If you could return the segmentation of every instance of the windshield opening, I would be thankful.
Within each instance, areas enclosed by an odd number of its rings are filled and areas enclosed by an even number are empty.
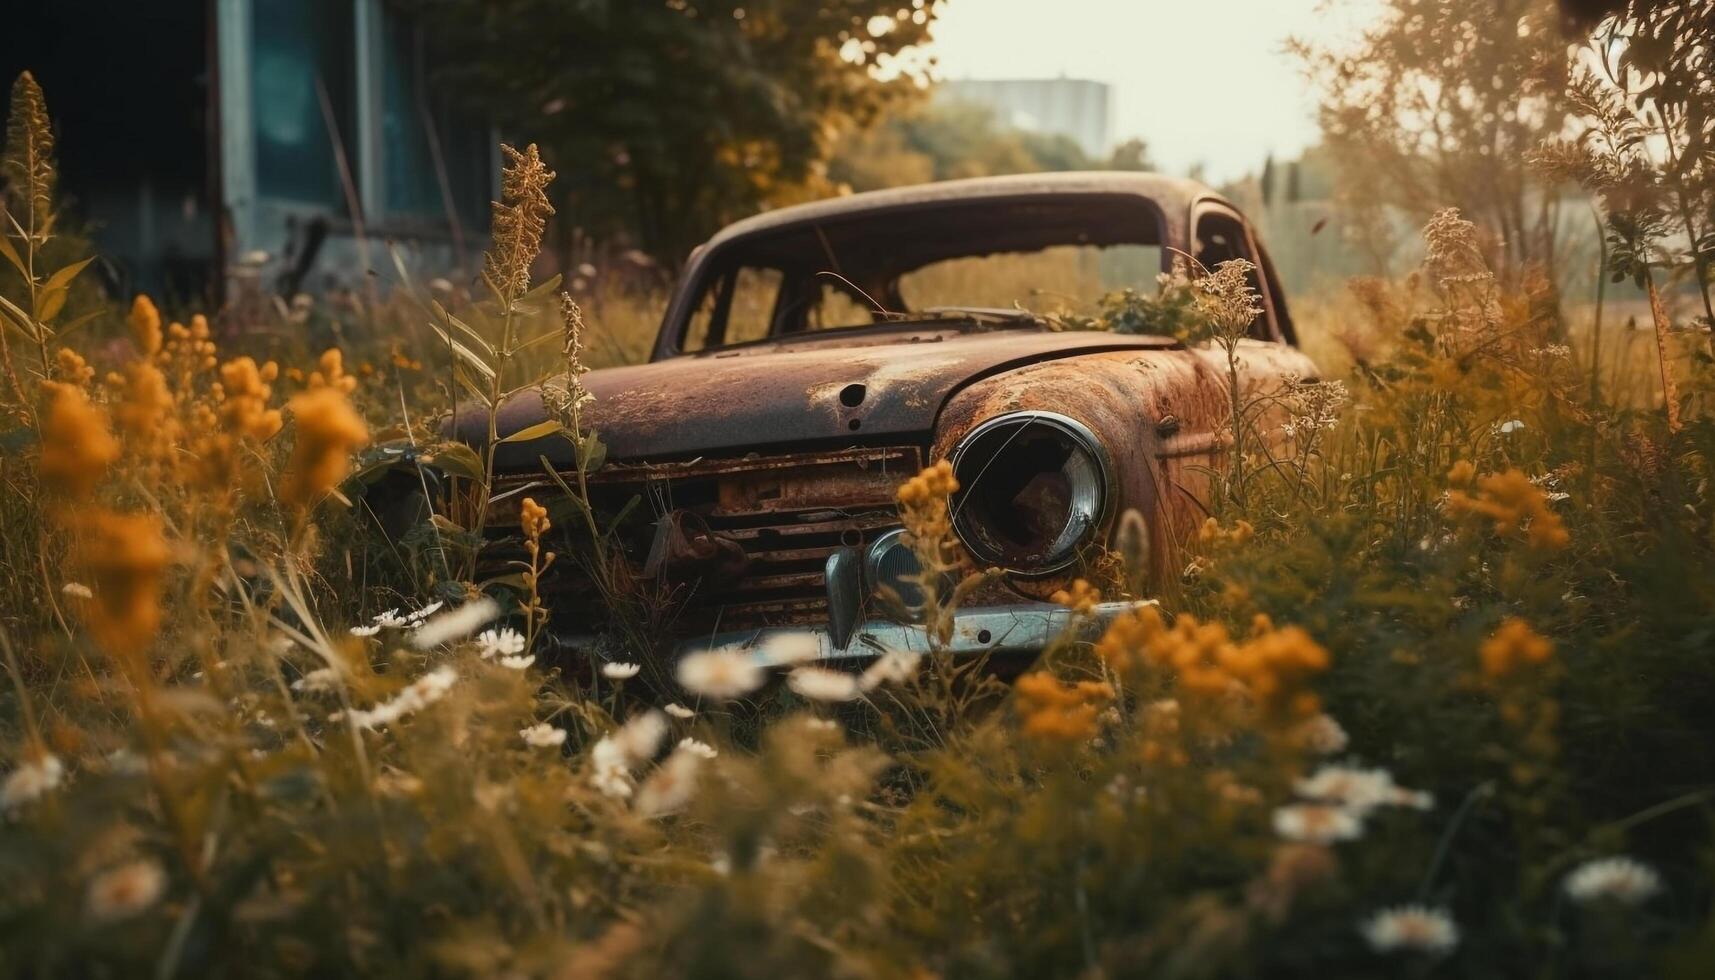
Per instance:
[[[705,261],[694,286],[695,298],[679,326],[680,349],[689,352],[891,322],[913,322],[1019,309],[1035,313],[1090,313],[1101,295],[1122,288],[1151,288],[1163,265],[1161,214],[1151,202],[1138,196],[1090,193],[1047,198],[967,200],[931,207],[883,210],[759,233],[722,245]]]

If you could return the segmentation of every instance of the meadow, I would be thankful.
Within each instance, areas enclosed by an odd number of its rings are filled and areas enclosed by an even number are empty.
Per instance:
[[[1010,683],[937,651],[891,651],[855,674],[821,669],[789,646],[710,652],[666,670],[639,644],[603,665],[550,657],[536,580],[555,563],[581,563],[607,593],[623,583],[580,481],[601,459],[578,376],[591,363],[632,359],[653,327],[645,296],[581,305],[533,274],[552,178],[531,148],[511,151],[486,265],[467,290],[403,282],[390,296],[262,310],[240,330],[223,314],[166,316],[148,296],[105,298],[80,276],[87,258],[56,226],[48,127],[31,112],[8,142],[9,199],[0,377],[0,643],[8,679],[0,705],[0,971],[16,976],[391,975],[607,977],[1260,976],[1708,976],[1714,957],[1715,519],[1709,334],[1684,328],[1627,357],[1675,380],[1664,404],[1657,374],[1613,364],[1531,284],[1497,280],[1471,221],[1444,210],[1425,227],[1423,267],[1398,281],[1362,280],[1318,305],[1325,383],[1233,392],[1236,453],[1173,579],[1150,581],[1147,543],[1124,530],[1060,599],[1077,612],[1100,599],[1153,599],[1088,643],[1065,637]],[[510,536],[525,558],[502,579],[477,579],[488,514],[434,515],[390,538],[365,519],[379,477],[435,466],[485,488],[493,456],[441,441],[438,421],[453,399],[482,407],[525,385],[544,386],[559,435],[580,447],[560,500],[527,501]],[[1217,270],[1197,281],[1162,283],[1187,342],[1220,344],[1249,323],[1242,278]],[[949,470],[933,466],[900,488],[901,515],[928,568],[974,574],[948,527]],[[933,616],[957,600],[930,587]]]

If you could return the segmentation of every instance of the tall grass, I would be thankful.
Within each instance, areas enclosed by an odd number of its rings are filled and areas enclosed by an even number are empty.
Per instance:
[[[385,536],[357,518],[437,465],[480,487],[493,475],[478,454],[438,443],[434,413],[535,383],[535,368],[600,347],[602,333],[514,277],[523,256],[498,264],[496,298],[403,297],[337,325],[337,333],[386,355],[327,353],[278,367],[139,301],[91,326],[119,342],[24,364],[0,463],[0,641],[8,676],[0,728],[9,763],[0,792],[0,968],[13,975],[1034,976],[1703,975],[1710,946],[1714,573],[1707,373],[1676,366],[1691,400],[1676,433],[1653,404],[1615,405],[1577,346],[1561,352],[1538,305],[1500,293],[1470,248],[1473,228],[1447,213],[1429,228],[1429,260],[1417,288],[1371,282],[1353,293],[1366,321],[1344,383],[1234,392],[1240,451],[1174,582],[1151,581],[1133,531],[1061,596],[1081,616],[1102,599],[1173,598],[1119,618],[1095,642],[1057,641],[1011,686],[939,652],[893,651],[848,674],[805,663],[793,645],[713,652],[678,664],[670,689],[644,689],[636,666],[655,654],[615,635],[598,670],[556,661],[539,642],[537,577],[551,563],[606,561],[600,515],[558,497],[523,506],[515,531],[529,562],[504,579],[471,581],[472,530],[439,513]],[[901,489],[901,512],[920,554],[949,577],[976,576],[947,527],[951,471],[935,466]],[[579,387],[557,381],[557,421],[591,467],[596,440],[578,422]],[[429,324],[467,350],[513,351],[492,388]],[[433,342],[396,351],[364,336],[391,316]],[[941,613],[959,598],[929,580]]]

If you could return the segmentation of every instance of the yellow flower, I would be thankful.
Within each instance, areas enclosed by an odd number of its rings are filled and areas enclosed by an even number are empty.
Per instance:
[[[1014,688],[1024,733],[1031,736],[1060,741],[1084,741],[1096,735],[1099,705],[1112,700],[1115,696],[1112,687],[1105,682],[1083,681],[1075,683],[1062,682],[1047,671],[1023,674],[1015,683]]]
[[[272,361],[260,368],[251,357],[243,356],[226,362],[220,367],[222,402],[220,413],[225,429],[236,436],[262,442],[270,438],[280,430],[282,423],[280,411],[266,407],[272,390],[268,382],[277,371]]]
[[[1051,597],[1051,601],[1080,613],[1090,613],[1101,600],[1101,592],[1085,579],[1079,578],[1072,582],[1070,588],[1056,591]]]
[[[1523,534],[1530,547],[1541,550],[1557,550],[1567,546],[1571,538],[1559,516],[1551,509],[1545,493],[1520,470],[1513,468],[1502,473],[1483,476],[1475,480],[1478,492],[1474,495],[1458,489],[1448,491],[1447,506],[1452,514],[1486,518],[1493,522],[1495,532],[1500,535]],[[1466,475],[1459,464],[1448,476]]]
[[[56,354],[55,373],[58,379],[67,383],[82,386],[88,385],[94,376],[94,368],[88,365],[83,357],[71,349],[62,347]]]
[[[161,579],[171,557],[159,517],[152,515],[129,515],[97,509],[77,518],[78,560],[92,588],[94,601],[84,604],[95,641],[109,653],[119,657],[140,652],[148,647],[159,627],[161,615],[159,601]]]
[[[347,374],[344,369],[342,352],[337,348],[331,348],[323,353],[318,360],[318,369],[310,374],[308,380],[308,388],[313,389],[330,388],[348,394],[354,390],[357,384],[357,378]]]
[[[368,443],[367,429],[361,417],[352,409],[343,391],[335,387],[312,388],[294,397],[288,405],[296,424],[296,441],[279,496],[289,506],[307,509],[339,484],[347,475],[350,453]]]
[[[42,388],[46,403],[42,416],[42,446],[38,469],[43,484],[63,499],[75,500],[87,498],[105,474],[107,466],[118,458],[120,447],[110,432],[106,414],[91,402],[80,387],[59,382],[43,381]]]
[[[537,540],[550,529],[551,525],[546,508],[540,505],[532,498],[527,497],[522,501],[520,522],[523,533],[532,540]]]
[[[152,357],[160,352],[163,340],[161,315],[147,294],[138,294],[134,300],[128,319],[134,341],[145,357]]]
[[[1484,641],[1479,650],[1483,673],[1488,677],[1498,679],[1509,675],[1523,665],[1539,665],[1548,661],[1553,651],[1552,642],[1538,634],[1525,620],[1514,617],[1506,620],[1494,634]]]

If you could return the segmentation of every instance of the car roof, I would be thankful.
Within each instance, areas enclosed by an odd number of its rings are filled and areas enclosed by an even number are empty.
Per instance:
[[[1209,186],[1195,180],[1147,172],[1125,171],[1076,171],[967,178],[855,193],[766,211],[726,226],[703,246],[703,250],[752,234],[884,210],[911,209],[979,199],[1088,194],[1130,194],[1153,201],[1175,229],[1181,226],[1191,206],[1201,199],[1225,200]]]

